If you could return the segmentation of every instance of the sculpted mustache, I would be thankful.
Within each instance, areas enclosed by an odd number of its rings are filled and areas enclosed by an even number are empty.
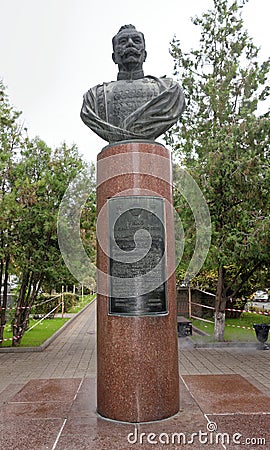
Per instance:
[[[141,51],[131,47],[132,48],[123,49],[119,51],[119,54],[122,56],[126,56],[128,54],[132,53],[132,54],[140,56],[141,55]]]

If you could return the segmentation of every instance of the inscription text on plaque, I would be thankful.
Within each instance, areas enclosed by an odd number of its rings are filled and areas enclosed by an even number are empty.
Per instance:
[[[109,315],[160,315],[168,313],[167,302],[165,252],[164,207],[164,199],[160,197],[144,196],[128,196],[120,197],[116,196],[108,200],[109,230],[109,270],[110,280]]]

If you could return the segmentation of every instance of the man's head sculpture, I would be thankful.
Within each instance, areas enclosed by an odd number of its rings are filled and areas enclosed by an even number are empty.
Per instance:
[[[113,52],[112,57],[115,64],[118,64],[119,72],[126,72],[137,71],[142,70],[142,66],[146,58],[147,54],[145,48],[145,41],[143,33],[136,30],[135,26],[131,25],[123,25],[116,35],[112,38],[113,48]]]
[[[112,57],[119,70],[116,81],[104,83],[91,88],[84,96],[81,117],[85,124],[101,137],[111,143],[124,140],[154,140],[170,128],[178,119],[185,107],[184,97],[180,85],[169,78],[159,78],[152,76],[145,76],[142,67],[147,55],[145,48],[144,34],[138,31],[132,24],[122,26],[118,32],[113,38],[113,53]]]

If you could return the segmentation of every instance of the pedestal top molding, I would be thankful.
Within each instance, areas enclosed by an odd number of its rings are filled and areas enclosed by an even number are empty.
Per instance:
[[[154,140],[165,132],[175,124],[185,108],[185,102],[183,93],[179,84],[170,78],[165,77],[145,76],[142,67],[146,58],[145,41],[143,33],[137,31],[133,25],[123,25],[113,39],[113,60],[119,69],[117,81],[105,82],[89,89],[84,95],[81,116],[82,120],[88,127],[102,138],[110,143],[126,140]]]

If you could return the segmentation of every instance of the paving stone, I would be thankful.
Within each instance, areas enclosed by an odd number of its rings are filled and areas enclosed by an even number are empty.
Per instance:
[[[270,405],[269,397],[266,396],[254,386],[246,380],[241,375],[191,375],[183,377],[193,397],[195,397],[197,402],[206,414],[211,413],[269,413]]]
[[[3,406],[0,410],[0,417],[4,420],[9,420],[18,418],[22,419],[27,418],[35,418],[33,419],[41,418],[45,419],[66,418],[72,406],[72,402],[52,402],[38,401],[40,402],[27,403],[9,402]]]
[[[38,380],[32,380],[27,383],[11,400],[11,402],[21,403],[45,401],[55,402],[59,402],[63,401],[65,402],[72,401],[80,385],[81,381],[80,379],[65,379],[61,380],[51,379],[42,379]]]
[[[126,437],[136,428],[129,424],[119,424],[99,418],[96,414],[96,340],[94,332],[96,324],[95,315],[95,302],[71,324],[41,353],[0,353],[0,366],[1,370],[0,383],[0,439],[0,450],[39,450],[56,448],[55,450],[75,450],[92,449],[101,450],[138,448],[149,449],[176,449],[182,446],[154,444],[129,444]],[[180,382],[180,413],[175,417],[159,423],[139,425],[138,431],[146,434],[151,432],[157,435],[161,433],[198,432],[200,428],[206,432],[207,419],[216,423],[219,431],[240,432],[246,437],[264,437],[269,428],[269,415],[263,413],[269,410],[270,372],[270,351],[259,351],[254,348],[224,348],[200,349],[183,345],[179,352],[179,363],[180,373],[183,378]],[[220,449],[225,447],[197,443],[182,447],[187,450]],[[226,450],[234,450],[242,447],[230,445]],[[253,445],[252,448],[268,448]]]
[[[226,450],[233,450],[250,448],[255,449],[264,449],[269,448],[270,436],[270,414],[266,415],[259,414],[255,415],[249,414],[240,414],[224,415],[209,415],[208,417],[211,422],[217,424],[217,433],[226,433],[226,438],[224,442],[226,446]]]
[[[51,449],[55,441],[63,423],[63,419],[21,419],[17,418],[7,420],[3,423],[0,422],[0,448],[4,450],[40,450]]]

